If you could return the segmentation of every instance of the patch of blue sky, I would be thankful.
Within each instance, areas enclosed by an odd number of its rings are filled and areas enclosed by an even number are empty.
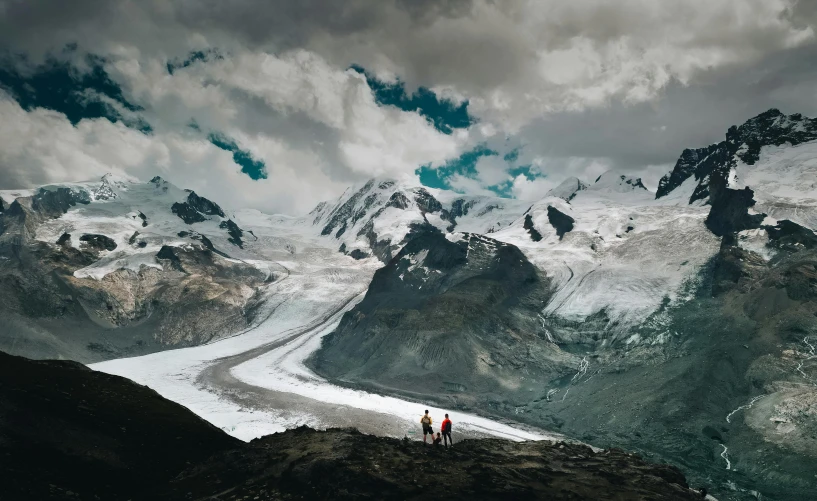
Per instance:
[[[267,179],[268,175],[265,163],[261,160],[255,159],[249,151],[241,149],[235,141],[220,133],[210,133],[207,138],[213,145],[221,149],[232,153],[233,161],[241,168],[241,172],[245,174],[254,180]]]
[[[468,113],[468,100],[458,103],[440,97],[428,88],[419,87],[416,92],[410,94],[406,91],[405,84],[399,80],[392,83],[379,80],[360,66],[354,65],[350,68],[363,75],[374,94],[376,102],[383,106],[394,106],[405,111],[416,111],[432,123],[437,130],[446,134],[451,134],[454,129],[467,128],[476,121]]]
[[[79,69],[69,61],[78,48],[72,44],[65,47],[59,57],[52,55],[39,64],[31,64],[25,55],[5,54],[0,57],[0,87],[12,96],[22,108],[28,111],[39,107],[63,113],[73,126],[85,119],[105,118],[114,123],[120,121],[128,126],[149,135],[152,131],[150,124],[138,114],[143,108],[129,101],[118,84],[110,78],[104,66],[106,62],[104,58],[91,54],[85,56],[85,69]]]
[[[441,189],[456,189],[450,182],[457,177],[463,177],[479,181],[479,174],[477,168],[477,163],[481,157],[490,156],[499,156],[500,153],[483,145],[479,146],[462,154],[456,159],[448,161],[444,165],[435,168],[430,165],[421,166],[415,172],[424,186]],[[513,165],[520,155],[517,148],[502,156],[507,166],[507,178],[499,183],[482,187],[501,197],[512,198],[513,180],[522,174],[528,181],[546,176],[534,169],[532,165]]]

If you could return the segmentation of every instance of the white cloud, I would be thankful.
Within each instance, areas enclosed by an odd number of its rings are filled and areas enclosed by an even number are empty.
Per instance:
[[[536,178],[532,180],[521,174],[514,178],[511,187],[511,192],[516,199],[535,201],[541,199],[551,189],[558,185],[548,178]]]

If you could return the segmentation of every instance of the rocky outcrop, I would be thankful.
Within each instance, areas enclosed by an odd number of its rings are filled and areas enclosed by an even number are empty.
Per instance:
[[[736,190],[725,188],[719,191],[719,195],[712,200],[710,212],[705,221],[708,228],[717,236],[723,236],[730,233],[735,233],[743,230],[759,228],[765,218],[765,214],[750,214],[749,211],[755,204],[752,190],[748,187],[741,190]]]
[[[501,440],[465,440],[451,449],[433,448],[414,441],[368,436],[349,429],[332,429],[320,432],[304,427],[242,443],[198,418],[192,412],[127,379],[89,370],[76,362],[36,362],[0,353],[0,397],[7,411],[0,420],[0,468],[4,470],[3,498],[10,501],[74,499],[199,500],[222,498],[226,492],[234,499],[544,499],[565,500],[598,498],[599,493],[612,500],[647,499],[678,500],[700,499],[677,468],[649,463],[639,457],[619,450],[595,451],[584,445],[547,442],[514,443]]]
[[[560,240],[562,239],[565,234],[573,229],[575,221],[573,218],[551,206],[547,206],[547,216],[550,223],[555,229]]]
[[[525,216],[524,220],[523,227],[529,234],[531,239],[535,242],[542,241],[542,235],[536,229],[531,215],[529,211]]]
[[[656,198],[664,197],[677,188],[693,175],[698,183],[689,201],[690,203],[700,200],[715,202],[727,186],[729,174],[738,160],[752,166],[759,158],[760,151],[763,146],[788,144],[796,145],[817,139],[817,120],[808,118],[798,114],[786,116],[777,109],[771,109],[747,121],[739,127],[732,126],[728,131],[724,141],[702,148],[684,150],[672,171],[661,179],[656,194]]]
[[[186,202],[181,203],[177,202],[172,205],[171,211],[183,220],[186,224],[192,224],[205,221],[211,216],[225,217],[224,213],[218,205],[211,201],[203,197],[198,196],[195,192],[190,192],[187,198]]]
[[[528,313],[549,296],[548,280],[541,276],[518,248],[478,235],[466,234],[462,240],[451,242],[438,232],[429,232],[415,237],[383,268],[376,272],[368,291],[361,303],[343,317],[336,332],[326,337],[321,349],[314,356],[311,363],[322,374],[335,378],[372,381],[400,389],[417,384],[435,389],[444,381],[461,383],[471,391],[500,388],[505,384],[517,384],[522,375],[515,370],[530,362],[528,374],[534,374],[547,357],[536,358],[533,353],[545,354],[549,349],[548,342],[535,327],[537,320]],[[428,381],[436,381],[429,387]]]
[[[791,253],[806,249],[813,249],[817,248],[817,234],[813,231],[791,221],[785,220],[781,220],[774,226],[764,226],[770,240],[769,245],[777,249]]]
[[[243,243],[242,238],[244,234],[243,230],[233,221],[231,219],[227,219],[219,224],[219,228],[226,229],[229,236],[228,241],[234,245],[238,246],[239,248],[243,248]]]
[[[80,242],[84,242],[87,246],[95,250],[100,250],[111,251],[116,249],[117,245],[114,240],[104,235],[96,234],[84,234],[79,238]]]
[[[194,191],[191,191],[187,199],[187,203],[194,209],[204,215],[225,217],[223,210],[215,203],[203,197],[198,196]]]

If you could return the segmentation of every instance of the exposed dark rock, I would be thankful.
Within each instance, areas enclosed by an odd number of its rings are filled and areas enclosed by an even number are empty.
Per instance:
[[[643,185],[641,178],[626,178],[626,176],[622,175],[621,178],[625,183],[626,184],[631,185],[635,188],[640,188],[646,190],[647,190],[646,186]]]
[[[5,208],[4,203],[1,197],[0,199],[0,214],[2,214],[4,212]]]
[[[415,196],[415,201],[422,214],[440,212],[443,208],[441,203],[435,198],[425,188],[419,188],[414,190]]]
[[[367,195],[374,185],[374,180],[369,180],[359,191],[354,194],[343,204],[335,209],[330,215],[329,219],[321,232],[322,235],[328,235],[333,233],[337,228],[342,236],[347,226],[352,226],[365,215],[370,208],[372,203],[376,200],[371,194]],[[358,203],[364,200],[365,197],[365,202],[358,208]]]
[[[223,210],[215,203],[203,197],[198,196],[193,190],[188,196],[187,203],[195,210],[205,215],[225,217]]]
[[[803,249],[812,249],[817,248],[817,235],[811,230],[789,220],[779,220],[776,226],[764,226],[770,239],[769,245],[779,249],[791,252],[796,252]]]
[[[664,197],[693,175],[698,184],[689,202],[708,198],[712,204],[726,186],[730,170],[736,165],[736,157],[749,165],[753,165],[758,160],[760,151],[763,146],[772,145],[778,146],[786,143],[794,145],[817,139],[817,120],[804,117],[799,114],[787,116],[776,109],[771,109],[749,120],[739,127],[733,126],[728,130],[725,141],[702,148],[684,150],[672,171],[661,179],[656,194],[656,198]]]
[[[70,247],[71,235],[67,233],[63,233],[60,237],[56,242],[57,246],[58,245],[62,246],[69,245]]]
[[[176,252],[176,248],[171,246],[163,245],[160,250],[156,255],[157,258],[161,260],[168,260],[172,269],[181,272],[186,272],[182,266],[181,261]]]
[[[186,231],[181,231],[177,233],[177,234],[178,237],[182,238],[186,237],[190,235],[190,232]]]
[[[718,197],[711,201],[712,206],[705,222],[706,226],[716,235],[720,236],[748,229],[759,228],[765,218],[765,214],[750,215],[748,211],[755,203],[752,190],[748,187],[742,190],[735,190],[727,188],[721,190]]]
[[[386,207],[392,207],[400,209],[406,209],[410,206],[410,202],[406,196],[402,192],[396,191],[391,196],[386,204]]]
[[[0,422],[0,466],[4,472],[3,500],[106,499],[148,499],[154,496],[158,486],[167,484],[194,461],[242,444],[196,416],[184,407],[161,397],[158,393],[124,378],[93,371],[78,363],[66,361],[33,361],[0,353],[0,397],[5,411]]]
[[[551,206],[548,206],[547,211],[548,219],[551,225],[555,228],[560,240],[562,239],[565,234],[573,229],[575,220],[566,214]],[[526,223],[527,225],[527,218]]]
[[[337,331],[327,337],[310,362],[320,373],[334,378],[371,380],[387,386],[401,380],[400,385],[440,380],[444,372],[446,381],[469,381],[469,388],[498,388],[499,382],[517,363],[523,346],[532,347],[548,343],[535,335],[536,317],[520,311],[541,303],[548,293],[547,280],[540,279],[536,270],[518,248],[480,235],[465,234],[465,240],[451,242],[441,232],[429,232],[413,237],[387,265],[376,272],[365,297],[358,306],[343,316]],[[471,371],[472,362],[488,353],[493,360],[499,360],[495,370],[486,370],[475,376]],[[531,360],[530,374],[537,372]],[[514,336],[520,336],[526,340],[519,343]]]
[[[114,240],[104,235],[98,234],[84,234],[80,237],[80,241],[86,243],[90,247],[97,250],[102,250],[111,251],[117,248],[117,245]]]
[[[452,202],[450,213],[453,218],[461,217],[467,215],[470,209],[476,205],[476,200],[467,201],[463,199],[458,199]],[[488,207],[497,208],[494,206],[490,206]]]
[[[198,196],[195,192],[191,191],[188,196],[186,202],[182,203],[177,202],[172,205],[171,211],[182,219],[186,224],[191,224],[204,221],[208,219],[206,216],[216,216],[225,217],[224,213],[218,205],[211,201],[203,197]],[[146,226],[146,222],[142,226]]]
[[[31,208],[48,218],[55,218],[67,212],[70,207],[76,206],[77,203],[86,204],[90,204],[90,197],[88,193],[84,191],[75,191],[68,188],[58,188],[51,190],[47,190],[42,188],[31,198]]]
[[[369,257],[369,255],[361,250],[359,249],[353,249],[348,255],[354,259],[359,260],[365,259]]]
[[[142,227],[148,227],[147,216],[140,211],[139,213],[138,211],[138,216],[141,220],[142,218]]]
[[[540,233],[536,230],[533,222],[531,214],[528,212],[525,216],[524,222],[523,224],[523,228],[528,231],[532,240],[536,242],[541,241],[542,237]]]
[[[11,501],[79,499],[154,501],[188,499],[197,500],[229,498],[242,499],[428,499],[467,500],[490,499],[550,499],[554,500],[599,499],[599,493],[609,500],[656,499],[671,501],[700,499],[677,468],[665,465],[655,465],[617,449],[596,452],[584,445],[543,441],[518,443],[495,439],[461,441],[452,449],[433,448],[414,441],[374,437],[349,429],[331,429],[320,432],[304,427],[268,436],[245,443],[231,437],[148,388],[120,377],[92,371],[77,363],[57,361],[36,362],[0,353],[0,399],[7,411],[0,423],[0,467],[4,471],[3,498]]]
[[[229,236],[228,241],[237,246],[243,249],[243,243],[242,239],[243,235],[243,231],[236,223],[229,219],[221,222],[218,226],[222,229],[226,229]]]
[[[129,245],[133,245],[136,241],[137,237],[139,236],[139,232],[137,231],[136,230],[130,238],[129,237],[128,243]]]
[[[171,207],[171,211],[183,220],[187,224],[192,224],[205,221],[207,218],[191,206],[186,202],[182,203],[176,202]]]
[[[737,288],[744,291],[748,289],[748,284],[755,280],[766,269],[766,264],[763,258],[738,246],[735,235],[730,233],[724,236],[718,256],[714,259],[712,293],[716,296]]]

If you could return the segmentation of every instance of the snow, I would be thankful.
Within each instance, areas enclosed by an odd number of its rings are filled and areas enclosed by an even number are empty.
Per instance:
[[[604,311],[609,320],[613,336],[637,325],[659,308],[666,297],[672,302],[686,300],[679,293],[683,286],[695,278],[700,269],[719,249],[719,240],[704,226],[709,207],[676,203],[663,198],[656,200],[651,192],[628,184],[618,175],[603,175],[599,182],[580,192],[567,204],[563,199],[547,198],[533,205],[530,212],[535,227],[544,238],[538,242],[533,242],[520,219],[509,228],[492,234],[493,238],[518,246],[531,262],[553,279],[555,295],[542,311],[543,316],[574,322],[584,321],[587,317]],[[552,206],[575,219],[574,228],[560,240],[547,217],[547,206]]]
[[[797,145],[765,146],[761,149],[759,160],[753,165],[748,165],[736,158],[737,164],[734,170],[734,178],[730,177],[730,188],[741,189],[748,186],[754,191],[754,197],[757,203],[754,209],[778,220],[787,219],[813,230],[817,230],[817,140]]]

